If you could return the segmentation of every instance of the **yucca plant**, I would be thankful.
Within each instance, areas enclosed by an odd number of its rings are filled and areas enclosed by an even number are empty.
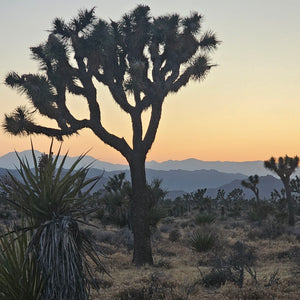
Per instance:
[[[94,186],[99,178],[85,179],[90,165],[75,169],[86,154],[80,155],[70,168],[66,172],[63,168],[68,152],[64,155],[60,163],[58,163],[61,147],[59,149],[58,154],[54,158],[52,152],[53,140],[48,155],[44,156],[42,164],[39,164],[32,145],[32,154],[34,165],[33,170],[31,169],[27,158],[23,159],[16,152],[20,165],[17,171],[22,179],[21,181],[9,172],[8,173],[11,184],[1,186],[10,196],[7,200],[14,208],[20,211],[25,215],[32,226],[37,226],[51,219],[59,216],[70,215],[74,217],[81,217],[90,213],[85,206],[86,197],[90,191]],[[87,191],[79,198],[78,195],[86,185],[91,185]]]
[[[208,231],[207,232],[205,231],[198,230],[194,232],[190,240],[191,248],[197,252],[204,252],[209,250],[215,246],[217,241],[217,236],[214,232]]]
[[[30,232],[24,233],[17,232],[7,235],[3,234],[0,240],[0,300],[32,300],[41,299],[42,295],[47,279],[47,277],[43,277],[35,258],[34,255],[26,255],[26,249],[27,249],[30,237]]]
[[[84,300],[89,298],[90,287],[98,288],[93,275],[91,264],[93,262],[98,270],[106,272],[98,252],[96,251],[92,240],[79,229],[78,223],[83,222],[82,217],[91,212],[85,207],[86,197],[99,178],[95,177],[90,179],[86,178],[89,166],[77,168],[79,163],[83,158],[84,154],[80,156],[67,171],[63,168],[67,155],[66,153],[58,164],[61,146],[55,158],[52,152],[53,140],[48,155],[44,155],[38,162],[32,145],[32,154],[34,165],[33,169],[30,168],[28,160],[18,157],[20,166],[18,170],[21,181],[9,173],[11,184],[1,186],[9,196],[7,200],[12,206],[25,216],[28,226],[21,229],[22,231],[31,230],[32,235],[27,248],[26,257],[32,255],[36,257],[38,265],[44,278],[48,278],[43,293],[43,299],[73,299]],[[80,191],[90,185],[84,193]]]
[[[200,226],[202,225],[209,224],[213,223],[216,219],[216,217],[212,215],[204,214],[200,214],[195,217],[195,223]]]

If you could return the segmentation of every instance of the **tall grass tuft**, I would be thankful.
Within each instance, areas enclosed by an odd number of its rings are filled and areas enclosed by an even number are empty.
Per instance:
[[[24,233],[17,232],[12,234],[6,235],[4,234],[0,239],[0,300],[14,300],[18,299],[29,300],[34,300],[41,299],[45,285],[47,281],[47,277],[43,277],[34,255],[26,255],[26,251],[30,237],[30,232]],[[8,227],[6,231],[12,231]]]
[[[217,235],[214,233],[210,231],[206,232],[204,231],[198,230],[194,232],[190,240],[190,244],[192,249],[198,252],[204,252],[209,250],[215,246],[217,241]]]

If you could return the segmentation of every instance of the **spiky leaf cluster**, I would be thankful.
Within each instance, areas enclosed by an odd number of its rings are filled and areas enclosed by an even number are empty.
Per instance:
[[[27,218],[30,219],[33,226],[38,226],[46,221],[56,217],[67,215],[74,217],[80,217],[85,214],[89,213],[84,205],[85,197],[98,180],[98,177],[86,179],[88,167],[76,168],[85,155],[80,156],[67,171],[63,168],[68,152],[64,155],[60,163],[58,161],[61,147],[55,157],[53,157],[52,148],[52,143],[48,155],[49,159],[41,169],[39,165],[32,146],[32,156],[34,164],[34,170],[31,169],[27,158],[23,159],[16,154],[19,160],[20,166],[18,172],[23,181],[19,180],[9,172],[7,172],[12,185],[0,184],[3,189],[9,196],[7,200],[14,208],[26,215]],[[80,199],[78,196],[78,192],[90,184],[90,186]]]
[[[299,165],[299,158],[298,156],[292,157],[290,157],[286,155],[285,157],[279,157],[277,161],[274,157],[272,157],[267,161],[264,162],[264,167],[276,173],[280,178],[285,180],[289,179],[291,175]]]
[[[97,289],[99,288],[94,276],[94,266],[98,267],[98,271],[106,272],[105,268],[95,248],[95,246],[91,238],[79,230],[77,222],[69,216],[62,216],[64,217],[54,218],[46,222],[37,228],[32,237],[28,246],[27,253],[33,253],[37,258],[37,262],[43,275],[47,277],[47,282],[43,291],[43,299],[80,299],[85,300],[89,299],[90,287]],[[91,266],[91,261],[95,265]]]

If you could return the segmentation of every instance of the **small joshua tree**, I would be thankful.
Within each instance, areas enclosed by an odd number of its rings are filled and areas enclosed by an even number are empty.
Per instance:
[[[255,197],[258,205],[259,202],[259,190],[257,186],[259,183],[259,176],[257,175],[252,176],[252,175],[248,177],[248,180],[242,180],[241,183],[242,186],[251,190],[255,195]]]
[[[294,200],[292,196],[292,192],[290,184],[290,178],[291,176],[295,171],[298,166],[299,162],[299,158],[298,156],[292,157],[290,157],[286,155],[285,157],[280,157],[279,156],[278,161],[273,157],[266,161],[264,163],[265,168],[266,168],[276,173],[280,178],[284,186],[286,192],[286,196],[288,207],[288,224],[292,226],[296,225],[295,224],[295,219],[294,215],[295,213],[295,209]]]

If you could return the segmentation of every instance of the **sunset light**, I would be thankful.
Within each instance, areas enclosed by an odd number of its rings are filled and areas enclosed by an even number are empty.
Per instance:
[[[300,106],[299,97],[300,59],[299,20],[300,6],[299,1],[225,1],[196,1],[188,0],[183,3],[179,1],[141,1],[150,6],[152,15],[156,16],[162,13],[177,13],[188,16],[194,10],[204,15],[203,27],[212,30],[222,42],[216,51],[211,55],[213,64],[217,64],[201,82],[192,82],[175,94],[168,96],[163,106],[162,118],[155,141],[147,157],[148,161],[152,160],[161,161],[172,159],[180,160],[188,158],[195,158],[208,161],[240,161],[263,160],[271,156],[299,154],[300,148],[299,129],[300,125],[299,116]],[[8,72],[15,71],[21,73],[38,72],[38,64],[31,59],[29,48],[44,41],[55,17],[60,17],[68,20],[75,15],[79,8],[96,6],[96,15],[106,20],[118,20],[124,12],[133,9],[135,2],[128,1],[115,1],[109,5],[104,1],[81,1],[77,0],[72,2],[72,8],[64,1],[55,6],[53,0],[42,4],[35,1],[15,2],[6,2],[1,4],[1,31],[2,41],[0,77],[2,83]],[[75,156],[91,148],[89,154],[98,159],[116,163],[125,163],[124,158],[116,151],[102,142],[89,130],[81,130],[78,135],[64,140],[63,147]],[[131,143],[131,126],[130,119],[113,101],[108,91],[100,86],[98,90],[98,96],[101,101],[103,122],[111,132],[124,136]],[[5,114],[11,113],[15,107],[27,103],[27,98],[1,83],[0,90],[2,122]],[[1,140],[0,155],[16,150],[20,151],[30,148],[30,137],[12,137],[1,129],[0,142]],[[85,104],[79,96],[70,96],[68,103],[75,114],[82,116],[87,112]],[[47,151],[50,141],[47,137],[32,136],[33,142],[40,151]],[[145,124],[149,119],[148,111],[144,119]],[[46,124],[54,124],[45,119]]]

